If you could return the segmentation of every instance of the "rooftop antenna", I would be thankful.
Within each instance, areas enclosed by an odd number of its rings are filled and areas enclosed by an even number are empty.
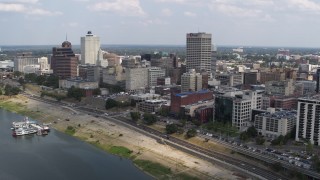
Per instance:
[[[67,32],[66,34],[66,42],[67,40]]]

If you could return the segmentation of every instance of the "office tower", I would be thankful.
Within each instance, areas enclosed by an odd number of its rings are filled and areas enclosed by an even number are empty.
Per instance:
[[[51,58],[51,67],[53,70],[53,74],[57,75],[58,76],[62,79],[72,78],[77,76],[78,62],[78,58],[73,52],[71,43],[67,41],[64,41],[61,48],[58,48],[54,47],[52,52],[53,54]]]
[[[320,91],[320,68],[318,68],[316,72],[316,93],[319,93]]]
[[[242,82],[246,85],[250,85],[257,84],[258,82],[258,72],[245,72],[244,75],[244,82]]]
[[[145,89],[148,85],[148,68],[134,68],[130,69],[127,69],[125,72],[126,87],[126,91],[136,91],[145,90]]]
[[[181,92],[198,91],[202,90],[202,75],[199,73],[195,73],[197,72],[193,69],[190,69],[189,72],[185,73],[181,76]]]
[[[148,68],[148,85],[149,87],[156,86],[157,84],[157,80],[158,78],[165,77],[165,69],[163,69],[159,67],[152,67]]]
[[[98,36],[94,35],[93,35],[91,31],[88,31],[87,35],[85,37],[81,37],[81,63],[82,65],[87,64],[95,65],[100,64],[97,62],[99,58],[99,53],[101,53],[100,48],[100,39]]]
[[[211,50],[212,42],[211,38],[212,36],[211,34],[203,33],[188,33],[186,36],[187,41],[186,44],[186,61],[187,71],[191,69],[195,69],[197,73],[198,72],[201,72],[203,70],[209,73],[210,75],[212,66],[211,58],[212,54]]]
[[[17,54],[17,55],[14,59],[14,71],[18,71],[21,72],[26,73],[26,67],[40,64],[38,62],[38,58],[34,57],[31,52],[27,52],[25,53],[21,53]]]
[[[319,95],[308,98],[299,98],[298,101],[297,124],[296,122],[296,141],[300,141],[300,140],[304,142],[306,141],[310,141],[310,143],[318,146],[320,142],[320,133],[319,135],[320,129],[320,99]]]

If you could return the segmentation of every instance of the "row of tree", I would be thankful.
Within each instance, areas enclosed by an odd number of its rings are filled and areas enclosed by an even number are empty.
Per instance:
[[[25,74],[24,78],[20,77],[18,81],[19,81],[20,84],[29,83],[36,83],[36,84],[45,86],[54,88],[58,88],[59,86],[59,77],[55,75],[38,75],[34,73],[28,73],[30,74]]]
[[[22,90],[18,87],[12,86],[8,84],[6,85],[5,86],[4,91],[4,95],[10,96],[19,94],[21,91]],[[0,95],[1,95],[3,94],[2,90],[0,90]]]
[[[122,101],[120,102],[110,98],[108,98],[106,102],[105,108],[108,109],[110,109],[116,107],[126,107],[130,106],[134,107],[135,105],[135,101],[133,100],[129,101],[131,102],[126,101]]]

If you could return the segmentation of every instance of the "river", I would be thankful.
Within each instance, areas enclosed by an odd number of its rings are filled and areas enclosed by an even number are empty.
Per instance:
[[[17,137],[12,137],[11,123],[14,121],[21,121],[24,117],[6,110],[0,109],[0,180],[35,180],[39,179],[54,180],[111,180],[115,179],[119,180],[134,179],[144,180],[152,178],[136,168],[130,160],[124,159],[107,153],[89,144],[67,135],[52,129],[48,136],[29,135]]]

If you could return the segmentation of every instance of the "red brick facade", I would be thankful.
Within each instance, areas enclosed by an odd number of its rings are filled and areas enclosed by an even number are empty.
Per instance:
[[[175,94],[177,93],[171,93],[171,105],[170,112],[176,115],[179,115],[181,108],[181,106],[183,106],[199,102],[200,101],[209,100],[213,99],[213,92],[206,90],[201,90],[203,91],[194,92],[190,92]]]

